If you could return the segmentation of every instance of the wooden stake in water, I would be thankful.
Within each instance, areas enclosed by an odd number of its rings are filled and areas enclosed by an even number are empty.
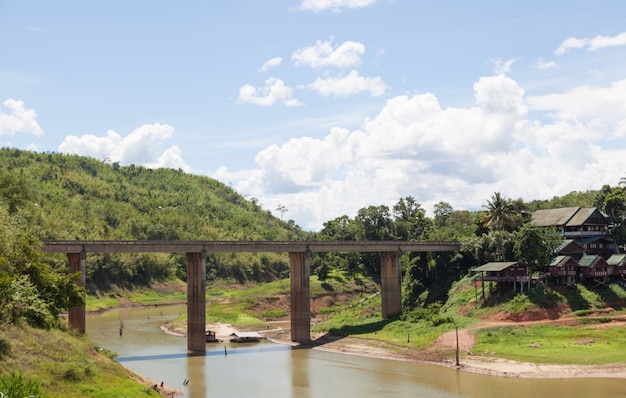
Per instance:
[[[458,330],[458,326],[455,326],[456,334],[456,366],[458,367],[460,366],[459,359],[459,343]]]

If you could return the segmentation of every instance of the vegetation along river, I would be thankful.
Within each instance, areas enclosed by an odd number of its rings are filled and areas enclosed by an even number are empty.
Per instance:
[[[527,379],[481,375],[428,364],[354,356],[307,349],[294,349],[287,345],[266,342],[238,345],[230,342],[208,343],[205,356],[187,356],[186,339],[166,334],[159,328],[162,324],[187,311],[184,305],[115,310],[89,316],[87,320],[87,332],[90,338],[101,347],[117,353],[117,361],[138,374],[183,392],[185,397],[320,397],[427,397],[432,398],[470,397],[519,398],[592,397],[626,397],[626,384],[623,379],[579,378],[575,379]],[[123,334],[118,333],[123,322]]]

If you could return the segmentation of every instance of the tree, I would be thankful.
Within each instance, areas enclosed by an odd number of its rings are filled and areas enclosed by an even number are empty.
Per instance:
[[[432,221],[426,217],[425,211],[421,206],[413,197],[410,196],[405,198],[401,198],[397,204],[393,206],[394,224],[394,235],[397,239],[406,240],[418,240],[427,237],[432,228]]]
[[[532,271],[539,271],[548,265],[556,249],[562,243],[562,237],[553,229],[535,226],[527,222],[516,234],[513,249],[516,259],[522,263],[530,267]]]
[[[509,230],[512,225],[514,209],[510,200],[502,196],[499,192],[495,192],[487,202],[487,205],[482,206],[486,208],[486,210],[481,221],[484,226],[492,230]]]
[[[446,225],[446,222],[453,212],[453,207],[449,203],[444,201],[440,201],[434,205],[434,219],[435,223],[438,227],[442,227]]]
[[[276,209],[280,214],[281,221],[283,218],[284,213],[288,211],[285,205],[279,204],[277,208]]]

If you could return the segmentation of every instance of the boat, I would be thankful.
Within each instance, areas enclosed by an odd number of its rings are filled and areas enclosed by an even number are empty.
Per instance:
[[[209,330],[205,331],[206,341],[208,343],[216,342],[220,342],[222,340],[217,339],[216,334],[216,332]]]
[[[265,337],[256,332],[235,332],[230,335],[231,337],[230,341],[233,342],[237,343],[258,342]]]

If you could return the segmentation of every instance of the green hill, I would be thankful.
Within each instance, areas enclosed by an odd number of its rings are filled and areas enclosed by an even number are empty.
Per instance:
[[[20,210],[28,214],[43,239],[196,240],[303,240],[308,235],[291,221],[283,222],[261,207],[255,199],[248,200],[226,185],[208,177],[187,174],[180,170],[166,169],[154,169],[132,165],[124,167],[116,163],[110,164],[87,157],[54,153],[41,153],[5,148],[0,150],[0,198],[4,198],[10,211]],[[144,254],[140,255],[89,255],[87,278],[89,289],[107,289],[113,285],[122,286],[146,285],[153,281],[167,280],[177,274],[184,279],[184,259],[179,255]],[[209,279],[219,277],[245,281],[249,280],[264,281],[284,276],[288,271],[288,260],[284,255],[269,254],[210,255],[207,259]]]

